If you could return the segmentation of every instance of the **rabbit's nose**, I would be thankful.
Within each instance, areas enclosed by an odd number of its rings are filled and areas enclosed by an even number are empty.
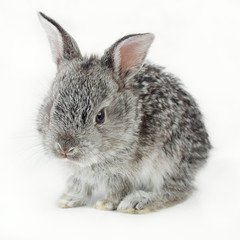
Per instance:
[[[60,143],[57,143],[57,151],[62,154],[66,159],[68,155],[73,153],[75,148],[76,147],[69,147],[65,148],[67,147],[62,147]]]

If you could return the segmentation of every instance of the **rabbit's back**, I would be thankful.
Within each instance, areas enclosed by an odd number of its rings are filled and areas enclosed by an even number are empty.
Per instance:
[[[191,163],[196,168],[204,163],[207,157],[209,149],[211,148],[207,132],[202,119],[202,115],[195,101],[192,97],[183,87],[177,78],[171,74],[165,72],[163,68],[149,64],[144,64],[140,72],[135,76],[133,85],[134,93],[138,95],[141,108],[141,123],[139,127],[139,142],[142,149],[155,146],[163,151],[168,156],[174,158],[178,157],[177,161]]]

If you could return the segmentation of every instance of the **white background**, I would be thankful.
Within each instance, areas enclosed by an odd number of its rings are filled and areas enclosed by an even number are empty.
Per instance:
[[[109,1],[103,0],[69,1],[31,1],[23,0],[19,1],[1,0],[0,5],[0,155],[0,240],[86,239],[240,239],[240,159],[239,155],[240,143],[240,96],[240,0],[234,0],[185,0]],[[64,189],[65,171],[56,161],[47,159],[42,151],[35,124],[37,110],[56,72],[56,67],[52,61],[49,44],[36,14],[39,9],[59,22],[77,41],[83,54],[95,53],[100,54],[115,41],[126,34],[134,33],[153,32],[156,37],[147,58],[161,66],[166,66],[167,70],[179,76],[200,105],[214,147],[206,167],[199,172],[196,182],[198,190],[188,201],[177,206],[147,215],[130,215],[113,212],[98,211],[89,206],[84,208],[66,209],[57,209],[55,201]]]

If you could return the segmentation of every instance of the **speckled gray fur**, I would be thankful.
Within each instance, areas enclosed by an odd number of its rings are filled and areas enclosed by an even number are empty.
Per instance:
[[[184,200],[189,196],[194,188],[193,183],[197,171],[205,164],[210,147],[207,133],[200,112],[196,103],[189,93],[185,91],[178,79],[171,74],[165,72],[163,68],[143,61],[153,40],[153,34],[139,34],[125,36],[110,47],[101,58],[96,56],[82,57],[74,40],[61,26],[41,12],[39,17],[48,35],[55,61],[58,67],[56,77],[39,111],[38,120],[38,129],[42,137],[43,145],[46,151],[71,165],[73,173],[67,184],[66,192],[62,195],[58,202],[59,207],[75,207],[84,205],[88,202],[93,190],[99,187],[105,187],[105,198],[96,202],[95,208],[109,210],[117,209],[122,212],[131,213],[143,213],[171,206]],[[96,124],[95,117],[102,108],[106,110],[106,121],[102,124]],[[69,150],[67,158],[63,156],[62,150]]]

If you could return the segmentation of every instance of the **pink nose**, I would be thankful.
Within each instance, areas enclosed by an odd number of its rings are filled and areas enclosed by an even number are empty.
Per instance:
[[[64,150],[64,157],[67,158],[67,155],[72,153],[74,149],[72,146],[71,148],[67,149]]]
[[[73,147],[67,148],[63,148],[58,142],[57,144],[57,151],[62,154],[66,159],[70,153],[71,154],[72,154],[75,148]]]

